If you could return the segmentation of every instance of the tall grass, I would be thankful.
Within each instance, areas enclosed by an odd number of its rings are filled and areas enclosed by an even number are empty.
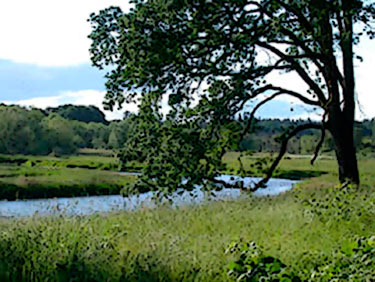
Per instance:
[[[266,253],[279,259],[294,271],[302,273],[306,267],[300,261],[306,261],[306,256],[318,254],[329,257],[344,245],[350,243],[354,235],[361,236],[369,236],[373,234],[375,222],[368,219],[374,216],[373,211],[364,206],[362,197],[352,198],[351,205],[364,208],[360,216],[355,209],[349,218],[343,219],[332,214],[305,213],[309,210],[316,211],[316,207],[308,208],[304,203],[313,197],[324,204],[327,190],[301,185],[297,190],[276,197],[245,199],[234,201],[211,202],[203,205],[172,208],[166,206],[153,209],[144,209],[133,212],[123,212],[81,217],[35,217],[22,219],[4,220],[0,222],[0,271],[5,279],[39,281],[43,280],[110,281],[225,281],[232,279],[227,273],[229,263],[235,259],[235,254],[226,254],[225,250],[232,241],[253,241],[262,246]],[[374,199],[374,192],[369,190],[357,193]],[[334,206],[327,209],[336,210]]]
[[[0,155],[0,199],[9,199],[7,200],[30,198],[67,197],[90,195],[102,195],[119,194],[122,188],[129,182],[134,180],[134,177],[126,176],[120,176],[106,170],[119,170],[119,160],[114,158],[98,155],[82,155],[59,158],[47,156],[12,156]],[[335,163],[333,160],[318,160],[316,166],[311,166],[308,159],[294,158],[285,160],[281,163],[280,170],[274,175],[277,177],[295,179],[305,179],[331,172],[332,174]],[[234,174],[238,173],[239,165],[238,159],[239,153],[232,152],[224,155],[224,161],[227,165],[228,170],[224,172]],[[241,157],[245,168],[250,168],[252,164],[265,155],[263,155]],[[139,170],[141,164],[134,164],[129,170]],[[262,175],[262,172],[254,170],[249,174],[257,176]]]
[[[120,194],[120,192],[126,184],[133,180],[134,176],[121,176],[111,172],[96,170],[92,170],[76,168],[50,167],[46,167],[6,166],[2,165],[0,168],[0,199],[6,199],[10,200],[19,199],[45,198],[82,196],[93,195],[107,195]]]
[[[153,209],[145,209],[80,217],[37,217],[13,219],[0,219],[0,281],[226,281],[238,279],[228,275],[228,266],[239,258],[237,254],[224,252],[232,241],[252,241],[261,246],[267,255],[279,259],[294,273],[311,281],[350,280],[348,275],[339,277],[337,273],[344,272],[352,266],[351,271],[357,272],[354,281],[366,281],[361,273],[371,276],[375,271],[375,249],[370,244],[365,249],[359,245],[357,237],[371,238],[375,228],[375,186],[375,160],[364,160],[360,162],[362,185],[358,191],[348,193],[336,187],[337,177],[335,162],[331,160],[319,160],[313,168],[309,163],[309,159],[285,159],[280,166],[284,170],[293,169],[303,171],[321,170],[327,173],[304,181],[295,189],[276,197],[243,199],[236,201],[218,201],[197,205],[174,208],[163,206]],[[66,176],[49,175],[56,181],[62,181],[74,170],[66,169]],[[43,174],[34,176],[37,180],[47,176],[33,166],[27,170]],[[92,171],[98,173],[98,181],[102,181],[100,172]],[[8,173],[18,173],[17,169]],[[231,163],[234,158],[226,160]]]

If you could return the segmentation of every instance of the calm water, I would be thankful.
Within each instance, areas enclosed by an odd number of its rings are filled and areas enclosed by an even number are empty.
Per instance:
[[[95,196],[68,198],[40,199],[36,200],[4,201],[0,201],[0,216],[10,217],[31,216],[36,214],[43,215],[57,215],[61,214],[68,215],[86,215],[98,212],[104,212],[124,210],[133,210],[142,206],[153,207],[156,205],[153,199],[153,192],[146,193],[129,197],[123,197],[119,195],[105,196]],[[260,189],[252,194],[255,196],[271,196],[280,194],[291,189],[298,181],[282,179],[271,179],[268,184],[267,188]],[[173,196],[173,206],[179,206],[189,204],[197,204],[207,200],[207,195],[198,188],[191,193],[185,192],[180,195],[176,193]],[[247,197],[246,193],[241,193],[240,189],[224,189],[218,192],[214,192],[215,197],[210,197],[211,200],[237,199],[240,197]],[[228,183],[232,183],[239,180],[243,180],[245,186],[260,180],[260,178],[246,177],[243,178],[229,175],[223,175],[217,178]]]

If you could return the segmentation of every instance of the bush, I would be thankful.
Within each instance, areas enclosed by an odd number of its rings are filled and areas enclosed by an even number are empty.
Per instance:
[[[226,253],[235,254],[235,259],[230,262],[228,266],[228,274],[238,281],[323,281],[371,281],[375,275],[375,236],[358,237],[342,244],[340,248],[329,255],[318,253],[308,252],[301,258],[299,264],[293,267],[285,265],[277,258],[265,255],[260,247],[253,242],[233,242],[226,251]]]
[[[228,274],[235,277],[237,281],[288,281],[301,281],[297,276],[290,272],[286,265],[276,258],[265,255],[260,247],[254,242],[242,242],[232,242],[226,252],[237,255],[237,258],[228,265]]]

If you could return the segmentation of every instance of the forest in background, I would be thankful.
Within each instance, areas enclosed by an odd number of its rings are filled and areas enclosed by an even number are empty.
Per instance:
[[[44,155],[52,154],[56,156],[74,154],[81,148],[120,149],[123,145],[127,137],[128,125],[128,120],[126,119],[109,122],[105,120],[104,115],[99,109],[93,106],[80,106],[66,105],[55,108],[48,108],[44,110],[33,108],[30,109],[13,105],[12,106],[0,105],[0,133],[2,138],[0,140],[0,153],[7,154]]]
[[[0,105],[0,153],[5,154],[44,155],[52,154],[56,156],[75,154],[79,149],[86,148],[119,150],[125,146],[132,125],[137,116],[133,114],[126,113],[122,120],[107,121],[103,112],[93,106],[83,106],[65,105],[44,110],[33,108],[27,108],[15,105]],[[280,144],[278,139],[285,130],[308,122],[304,120],[274,119],[263,119],[256,121],[253,131],[246,134],[242,142],[232,150],[259,152],[278,152]],[[355,122],[355,143],[357,150],[365,154],[375,153],[375,119]],[[288,145],[288,154],[310,154],[314,152],[315,146],[320,137],[320,132],[312,130],[307,130],[298,134]],[[323,146],[323,153],[333,152],[334,145],[329,132]],[[241,123],[241,121],[235,120],[232,122]]]

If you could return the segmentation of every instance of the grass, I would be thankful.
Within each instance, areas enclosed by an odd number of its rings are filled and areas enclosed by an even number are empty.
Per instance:
[[[226,254],[225,250],[232,241],[253,241],[262,246],[266,254],[279,259],[288,266],[290,270],[307,277],[318,265],[330,262],[338,264],[335,254],[353,244],[355,236],[371,236],[375,227],[374,217],[375,189],[374,160],[360,160],[362,182],[361,190],[356,192],[354,197],[344,198],[338,189],[328,190],[337,183],[337,169],[334,160],[328,159],[318,160],[315,166],[310,166],[308,158],[289,158],[282,161],[280,171],[295,170],[301,172],[312,171],[325,172],[319,176],[304,180],[296,189],[276,197],[231,201],[214,202],[203,205],[177,208],[163,207],[81,217],[37,217],[18,219],[0,219],[0,276],[1,280],[32,281],[48,280],[62,281],[227,281],[235,278],[227,275],[229,264],[239,257],[234,254]],[[36,166],[24,168],[13,165],[1,170],[2,179],[24,177],[47,183],[49,179],[60,183],[69,180],[73,182],[120,181],[124,179],[105,171],[71,168],[42,169]],[[236,168],[236,153],[225,156],[228,167]],[[243,160],[249,164],[256,161],[254,157]],[[330,279],[318,279],[316,275],[311,281],[330,281]],[[355,265],[355,261],[345,259]],[[87,180],[95,176],[96,180]]]
[[[366,236],[373,234],[375,223],[368,220],[367,216],[374,216],[371,212],[344,222],[337,221],[325,222],[319,217],[304,217],[304,207],[300,199],[310,194],[302,184],[299,189],[281,196],[271,198],[210,203],[202,206],[193,206],[174,209],[167,207],[84,217],[42,218],[35,217],[27,219],[11,220],[3,220],[0,225],[2,231],[0,239],[0,269],[5,279],[28,280],[65,280],[71,279],[93,281],[182,281],[228,281],[227,266],[234,257],[223,252],[231,242],[240,240],[253,241],[262,246],[267,254],[278,258],[295,270],[300,268],[300,262],[307,254],[320,253],[330,256],[333,251],[341,248],[353,235]],[[323,190],[316,189],[319,197],[323,196]]]
[[[115,155],[114,151],[105,149],[97,149],[83,148],[78,150],[79,155],[99,156],[113,157]]]
[[[82,168],[93,169],[108,170],[117,171],[120,165],[119,161],[116,157],[112,156],[106,155],[99,150],[95,156],[93,151],[89,154],[86,153],[78,155],[60,157],[50,156],[36,156],[14,155],[0,155],[0,164],[10,164],[21,165],[31,167],[37,166],[38,167],[45,167],[52,168],[56,167],[67,168]]]
[[[80,168],[70,168],[51,166],[33,166],[33,167],[9,165],[0,165],[0,199],[6,199],[10,200],[19,199],[63,197],[68,197],[92,195],[108,195],[119,194],[121,190],[129,181],[133,181],[134,176],[121,176],[109,171],[84,169]]]
[[[308,179],[326,174],[335,174],[337,169],[336,161],[328,156],[323,156],[316,161],[314,165],[310,164],[311,156],[287,155],[280,163],[278,169],[274,172],[274,177],[298,180]],[[227,165],[227,169],[226,173],[236,173],[240,166],[238,159],[240,156],[244,169],[248,170],[245,174],[257,176],[262,176],[266,170],[270,165],[270,161],[275,157],[268,154],[242,155],[237,152],[231,152],[224,155],[223,160]]]
[[[119,169],[119,160],[113,156],[114,152],[105,150],[88,150],[80,151],[80,155],[62,157],[48,156],[1,155],[0,156],[0,199],[6,199],[10,200],[19,199],[49,198],[56,197],[69,197],[93,195],[107,195],[120,194],[120,192],[126,184],[133,180],[133,176],[122,176],[115,174]]]
[[[4,155],[0,155],[0,199],[6,199],[10,200],[31,198],[70,197],[88,195],[119,194],[121,190],[129,181],[133,181],[135,177],[127,176],[120,176],[112,173],[119,170],[120,162],[116,157],[110,157],[111,151],[82,150],[80,155],[63,157],[45,156],[28,156],[18,155],[14,156]],[[305,179],[322,175],[327,173],[334,174],[335,162],[331,159],[326,159],[318,160],[315,166],[310,166],[308,158],[291,158],[289,157],[281,163],[280,170],[276,172],[275,177],[294,179]],[[239,167],[238,157],[240,153],[232,152],[224,156],[224,160],[227,164],[228,169],[225,173],[236,174]],[[242,157],[245,168],[249,168],[265,155],[258,155]],[[256,166],[248,174],[257,176],[263,174],[256,170]],[[131,171],[136,171],[140,169],[140,164],[134,164],[134,167],[127,168]]]

